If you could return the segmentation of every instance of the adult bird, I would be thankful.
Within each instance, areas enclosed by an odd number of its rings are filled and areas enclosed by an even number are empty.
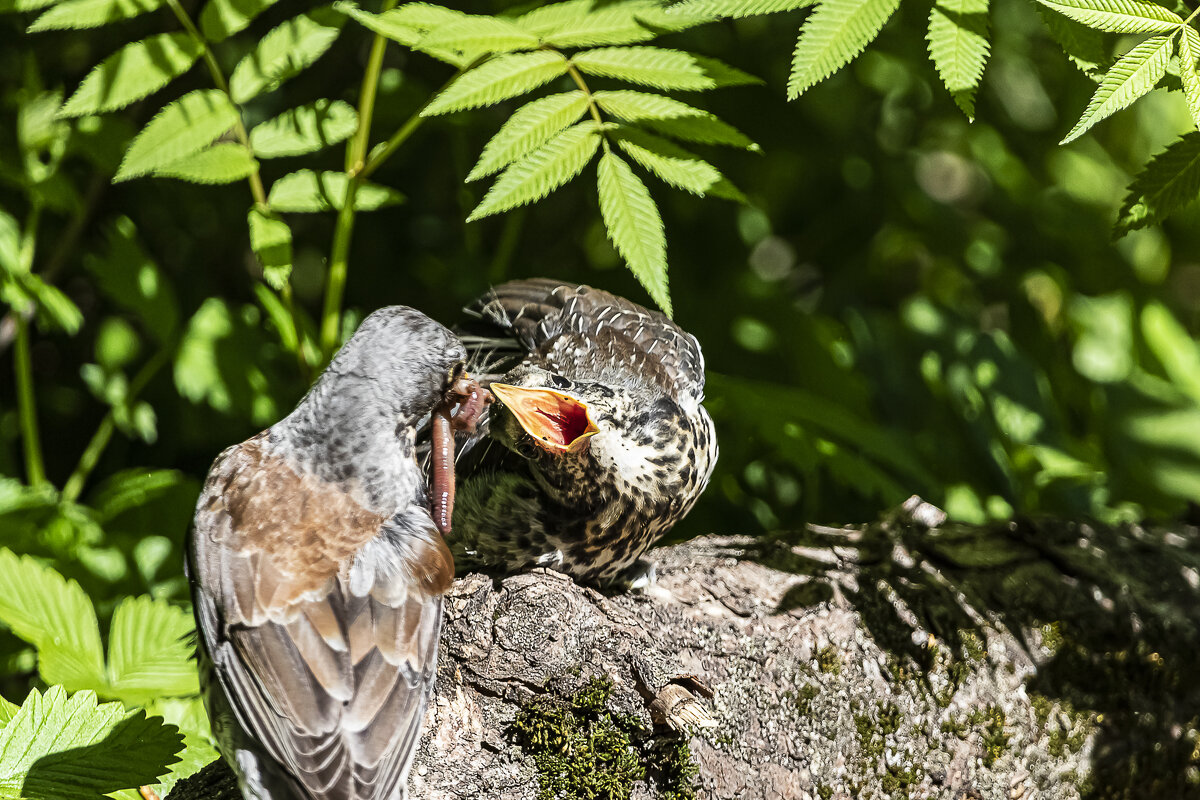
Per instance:
[[[454,578],[453,560],[431,516],[426,477],[415,459],[415,431],[437,406],[444,410],[477,389],[464,375],[466,350],[450,331],[411,308],[390,307],[368,316],[292,414],[266,431],[223,452],[213,464],[197,506],[188,560],[201,649],[202,681],[220,751],[237,774],[243,795],[249,800],[391,800],[404,796],[407,773],[435,675],[443,593]]]
[[[703,406],[704,360],[698,341],[667,317],[602,290],[545,279],[512,281],[494,288],[466,310],[486,328],[486,335],[463,338],[472,353],[471,370],[496,398],[476,432],[460,443],[460,484],[450,545],[460,566],[503,574],[538,564],[564,571],[581,581],[604,585],[636,582],[647,570],[640,556],[690,510],[708,482],[718,454],[713,422]]]

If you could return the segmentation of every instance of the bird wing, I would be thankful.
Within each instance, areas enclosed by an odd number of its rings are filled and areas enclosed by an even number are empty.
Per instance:
[[[529,352],[543,357],[551,368],[566,368],[574,374],[598,380],[613,379],[613,371],[635,373],[640,380],[652,380],[660,389],[685,405],[697,404],[703,399],[704,359],[697,340],[661,313],[646,308],[602,290],[545,279],[511,281],[493,288],[467,308],[467,312],[504,330],[519,341]]]
[[[340,487],[310,475],[300,475],[269,449],[264,434],[224,452],[214,465],[198,504],[191,553],[200,635],[218,682],[241,725],[310,799],[321,800],[393,797],[402,790],[435,674],[443,593],[453,579],[453,561],[425,508],[414,507],[389,519],[366,510]]]

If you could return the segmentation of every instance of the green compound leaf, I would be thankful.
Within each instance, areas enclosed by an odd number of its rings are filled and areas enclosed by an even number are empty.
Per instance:
[[[285,175],[272,185],[268,198],[270,207],[278,212],[306,213],[339,210],[343,207],[349,178],[345,173],[328,171],[318,173],[307,169]],[[393,189],[368,182],[361,182],[355,194],[354,208],[361,211],[374,210],[402,202],[403,196]]]
[[[1105,32],[1091,28],[1053,11],[1043,4],[1038,4],[1036,8],[1050,36],[1062,49],[1075,66],[1098,83],[1103,73],[1102,67],[1107,66],[1110,61],[1110,47]]]
[[[898,6],[900,0],[822,0],[817,8],[804,24],[796,46],[788,86],[788,99],[796,99],[806,90],[835,72],[852,60],[874,39]]]
[[[1175,31],[1183,24],[1183,20],[1168,9],[1146,0],[1039,0],[1043,5],[1091,28],[1114,33],[1163,33]]]
[[[616,142],[634,161],[669,185],[702,197],[709,195],[745,202],[745,197],[709,163],[669,141],[637,129],[622,129],[616,135]]]
[[[630,90],[596,91],[593,96],[601,108],[612,115],[629,122],[642,123],[672,137],[691,142],[732,146],[753,151],[760,150],[759,146],[739,131],[708,112],[664,96]]]
[[[515,23],[537,35],[548,45],[564,48],[628,44],[646,41],[655,38],[662,30],[680,30],[706,21],[712,17],[683,13],[666,12],[656,0],[627,0],[620,2],[605,3],[594,0],[569,0],[565,2],[548,4],[535,9],[516,19]]]
[[[219,42],[245,29],[254,19],[273,5],[278,0],[209,0],[199,18],[200,29],[206,39],[211,42]]]
[[[658,210],[645,185],[633,172],[628,164],[613,152],[605,152],[598,163],[598,190],[601,213],[610,239],[633,273],[659,307],[670,317],[672,311],[667,279],[666,244],[664,228]]]
[[[239,62],[230,79],[230,92],[235,102],[241,104],[264,92],[273,90],[311,65],[325,53],[337,38],[345,18],[327,6],[290,19],[267,33],[254,50]]]
[[[930,56],[944,84],[957,105],[970,120],[974,119],[975,96],[990,50],[988,39],[988,0],[938,0],[931,9],[927,36]]]
[[[281,291],[288,282],[292,268],[292,237],[289,226],[277,215],[256,206],[251,208],[248,216],[250,240],[252,249],[255,253],[264,272],[264,280],[277,291]]]
[[[1081,118],[1060,144],[1065,144],[1079,137],[1097,123],[1114,113],[1127,107],[1140,97],[1153,89],[1164,74],[1173,49],[1173,37],[1169,35],[1160,35],[1149,38],[1135,46],[1118,60],[1105,75]]]
[[[642,46],[638,47],[609,47],[590,50],[575,54],[571,60],[574,65],[587,74],[621,80],[667,90],[704,90],[725,86],[759,83],[758,79],[746,73],[712,59],[707,59],[682,51],[653,47]]]
[[[203,46],[185,32],[153,35],[144,40],[127,45],[105,59],[92,70],[59,112],[59,117],[70,117],[101,113],[116,110],[157,91],[188,70],[201,54]]]
[[[161,177],[168,177],[200,184],[228,184],[245,178],[258,171],[258,163],[244,146],[237,143],[225,142],[216,144],[155,169],[154,174]]]
[[[576,176],[591,159],[599,145],[601,139],[594,121],[586,121],[567,129],[507,168],[498,179],[468,218],[468,222],[541,199]]]
[[[407,3],[378,15],[363,11],[352,3],[340,0],[334,4],[335,10],[347,15],[368,29],[407,47],[418,49],[436,58],[461,68],[466,67],[474,58],[454,50],[433,48],[421,43],[424,36],[439,27],[455,23],[469,17],[462,12],[426,3]]]
[[[160,111],[132,142],[114,179],[118,182],[149,173],[199,151],[235,126],[239,119],[237,111],[225,93],[218,90],[198,90],[183,96]]]
[[[165,4],[166,0],[67,0],[58,3],[29,26],[28,32],[55,30],[92,28],[127,19],[155,10]]]
[[[493,104],[530,91],[566,73],[569,62],[560,54],[553,51],[536,51],[538,52],[505,55],[492,59],[462,75],[437,96],[421,113],[425,117]]]
[[[472,55],[490,52],[499,53],[533,49],[541,45],[539,38],[510,21],[494,17],[480,16],[465,16],[461,19],[434,28],[418,42],[424,48],[452,50]]]
[[[35,11],[39,10],[58,1],[56,0],[0,0],[0,13],[17,13]]]
[[[723,18],[741,18],[790,11],[811,6],[816,0],[686,0],[670,7],[669,13],[688,13],[700,16],[709,16]]]
[[[130,704],[144,705],[160,697],[187,696],[199,694],[197,666],[192,658],[193,647],[187,639],[195,629],[191,614],[166,602],[144,595],[124,599],[114,613],[109,633],[108,659],[109,689],[106,693]]]
[[[19,557],[7,549],[0,549],[0,621],[38,650],[39,672],[48,683],[64,684],[68,689],[99,688],[106,683],[103,651],[94,609],[91,601],[75,581],[69,581],[53,569],[43,566],[30,557]]]
[[[319,150],[346,139],[356,131],[358,122],[357,111],[346,102],[322,99],[284,112],[278,116],[255,127],[250,133],[250,144],[256,156],[263,158],[301,155]]]
[[[1183,136],[1151,159],[1130,185],[1117,219],[1114,232],[1118,236],[1160,221],[1172,213],[1194,202],[1200,194],[1200,132],[1193,132]]]
[[[11,721],[0,730],[0,797],[30,800],[94,800],[104,794],[154,783],[159,776],[168,772],[184,742],[176,727],[163,725],[161,718],[148,718],[143,710],[128,711],[118,703],[97,704],[96,695],[85,690],[69,697],[62,686],[53,686],[43,695],[33,689]]]
[[[516,111],[512,115],[486,145],[478,161],[468,176],[466,181],[473,181],[494,173],[542,145],[552,136],[578,120],[588,107],[587,97],[581,90],[552,95],[530,102]]]
[[[1196,68],[1197,59],[1200,55],[1200,33],[1189,25],[1184,27],[1179,44],[1179,66],[1180,76],[1188,108],[1194,124],[1200,129],[1200,77],[1197,73]]]

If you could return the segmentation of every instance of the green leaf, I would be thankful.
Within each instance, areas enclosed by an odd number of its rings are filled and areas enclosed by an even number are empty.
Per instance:
[[[1200,55],[1200,33],[1189,25],[1184,27],[1179,46],[1179,67],[1180,77],[1188,107],[1194,124],[1200,129],[1200,77],[1197,73],[1196,68],[1197,59]]]
[[[471,15],[435,28],[420,40],[420,46],[429,48],[453,50],[469,54],[480,54],[490,52],[500,53],[537,48],[541,43],[539,38],[510,21],[495,17]]]
[[[0,697],[0,728],[7,724],[15,715],[19,709],[15,704],[11,703],[2,697]]]
[[[1140,97],[1153,89],[1164,74],[1173,49],[1173,36],[1161,35],[1149,38],[1135,46],[1118,60],[1105,75],[1081,118],[1060,144],[1065,144],[1079,137],[1097,123],[1114,113],[1127,107]]]
[[[209,0],[201,13],[199,20],[200,29],[206,39],[211,42],[218,42],[244,29],[258,16],[273,5],[278,0]]]
[[[1183,20],[1168,9],[1146,0],[1039,0],[1043,5],[1091,28],[1114,33],[1166,33],[1176,31],[1183,24]]]
[[[670,13],[687,13],[717,17],[736,18],[790,11],[811,6],[816,0],[686,0],[670,7]]]
[[[625,161],[610,151],[601,156],[598,167],[598,190],[601,213],[610,239],[633,273],[659,307],[670,317],[672,311],[667,281],[666,243],[663,225],[657,208],[646,187]]]
[[[589,46],[630,44],[654,39],[662,30],[676,30],[703,22],[710,18],[693,14],[668,12],[655,0],[626,0],[622,2],[605,2],[594,0],[569,0],[565,2],[544,5],[518,17],[515,23],[541,37],[544,42],[555,47],[568,48]]]
[[[274,211],[301,213],[340,210],[344,203],[348,180],[346,173],[329,171],[317,173],[310,170],[301,170],[284,176],[274,183],[269,194],[269,204]],[[404,196],[390,188],[367,182],[361,182],[355,196],[355,208],[361,211],[374,210],[401,202]]]
[[[182,737],[176,728],[165,726],[159,718],[147,718],[144,710],[127,711],[118,703],[97,704],[96,696],[87,690],[68,697],[62,686],[53,686],[43,696],[33,689],[13,719],[0,732],[0,797],[30,800],[94,800],[104,794],[152,783],[174,763],[182,746]]]
[[[255,155],[264,158],[300,155],[315,151],[344,140],[354,133],[358,125],[357,112],[347,102],[323,99],[286,111],[272,119],[258,125],[250,133],[250,143]]]
[[[635,129],[624,129],[618,132],[616,142],[633,160],[671,186],[703,197],[710,194],[744,202],[744,196],[724,178],[718,170],[710,164],[671,142]]]
[[[311,65],[327,51],[339,35],[344,17],[326,6],[295,17],[281,24],[266,34],[251,53],[244,57],[235,68],[229,82],[231,96],[236,103],[242,104],[264,92],[273,90]]]
[[[573,126],[560,133],[506,169],[467,219],[468,222],[541,199],[576,176],[591,159],[600,143],[600,137],[595,122],[587,121]]]
[[[43,14],[29,26],[28,32],[54,30],[91,28],[134,17],[154,10],[165,4],[166,0],[68,0],[59,3]]]
[[[102,687],[105,683],[105,670],[97,620],[91,601],[75,581],[67,581],[62,575],[28,557],[19,557],[7,549],[0,548],[0,621],[38,649],[39,672],[48,683],[62,684],[71,689]]]
[[[529,103],[516,111],[512,115],[486,145],[477,163],[468,176],[466,181],[472,181],[494,173],[540,146],[552,136],[579,119],[588,107],[588,97],[580,90],[547,96]]]
[[[759,79],[718,61],[697,56],[686,52],[654,47],[640,46],[636,47],[608,47],[584,51],[574,55],[571,61],[577,68],[588,74],[652,86],[661,89],[704,90],[725,86],[759,83]]]
[[[1200,407],[1200,346],[1171,311],[1159,302],[1150,302],[1141,312],[1141,326],[1143,337],[1173,383],[1196,404]]]
[[[944,84],[958,106],[970,120],[974,119],[975,94],[990,51],[988,39],[988,0],[937,0],[931,10],[927,37],[930,56]]]
[[[240,116],[226,94],[218,90],[197,90],[185,95],[167,106],[154,117],[132,142],[114,179],[118,182],[144,175],[201,150],[236,125]]]
[[[104,294],[122,308],[131,312],[139,318],[147,332],[161,342],[170,341],[179,326],[179,304],[168,277],[140,245],[134,223],[126,217],[119,217],[106,231],[106,248],[85,254],[84,266]]]
[[[202,52],[202,46],[185,32],[153,35],[144,40],[127,45],[105,59],[92,70],[59,112],[59,117],[73,117],[116,110],[157,91],[188,70]]]
[[[200,184],[224,184],[243,179],[258,171],[258,163],[251,155],[248,149],[241,144],[229,142],[222,142],[155,169],[154,174],[158,176],[173,178]]]
[[[59,0],[0,0],[0,13],[19,13],[39,10],[58,1]]]
[[[1110,49],[1105,32],[1091,28],[1053,11],[1039,3],[1036,8],[1051,37],[1078,68],[1098,83],[1102,75],[1101,66],[1110,63]]]
[[[817,8],[804,24],[795,49],[788,86],[788,99],[795,98],[851,61],[874,39],[898,6],[900,0],[822,0]]]
[[[167,469],[149,470],[142,468],[133,468],[116,473],[89,497],[89,504],[95,512],[98,522],[106,524],[123,514],[145,506],[167,496],[173,491],[188,484],[188,480],[180,471]]]
[[[425,3],[407,3],[378,15],[363,11],[352,3],[340,0],[334,4],[334,9],[348,16],[370,30],[410,48],[418,49],[434,57],[461,68],[465,67],[474,59],[454,50],[433,48],[421,43],[424,36],[435,28],[457,22],[468,17],[463,12]]]
[[[1200,193],[1200,132],[1192,132],[1183,136],[1151,159],[1131,183],[1117,218],[1115,233],[1119,235],[1160,221],[1171,214],[1195,201]]]
[[[292,238],[290,228],[278,215],[255,206],[250,209],[248,220],[251,246],[257,257],[264,273],[264,279],[273,289],[281,290],[287,285],[292,267]]]
[[[569,62],[560,54],[553,51],[538,51],[529,53],[503,55],[490,60],[462,75],[437,96],[422,112],[422,116],[431,116],[476,107],[490,105],[532,90],[567,72]]]
[[[757,152],[760,147],[739,131],[708,112],[665,96],[628,90],[597,91],[592,96],[603,110],[623,120],[646,124],[676,138],[697,143],[729,145]]]
[[[143,705],[159,697],[197,695],[199,690],[197,667],[192,657],[193,647],[187,639],[195,629],[191,614],[166,602],[145,595],[123,600],[114,613],[109,633],[108,657],[109,687],[104,693],[129,704]]]

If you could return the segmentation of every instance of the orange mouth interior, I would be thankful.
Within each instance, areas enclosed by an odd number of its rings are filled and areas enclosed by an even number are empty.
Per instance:
[[[567,395],[546,388],[526,388],[494,383],[490,387],[493,393],[513,414],[526,432],[545,448],[555,451],[577,452],[585,446],[589,437],[599,430],[590,417],[586,404]]]

